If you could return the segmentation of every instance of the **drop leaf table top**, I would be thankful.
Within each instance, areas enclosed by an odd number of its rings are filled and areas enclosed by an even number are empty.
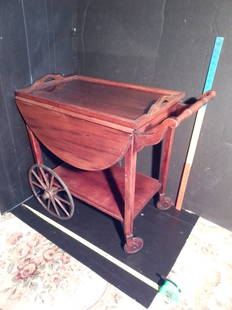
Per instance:
[[[135,217],[155,194],[159,193],[160,198],[157,206],[161,209],[168,209],[174,203],[165,194],[170,159],[175,129],[182,121],[198,111],[200,107],[207,103],[217,94],[213,91],[209,91],[204,94],[191,105],[183,104],[184,92],[122,83],[77,75],[67,77],[49,74],[40,79],[30,86],[16,91],[16,103],[26,123],[33,152],[37,167],[31,168],[29,179],[33,192],[43,207],[56,217],[66,219],[71,217],[74,212],[74,205],[71,194],[85,201],[95,207],[121,221],[124,225],[125,245],[124,249],[128,253],[136,253],[143,247],[143,241],[140,237],[133,237],[133,225]],[[164,139],[159,180],[136,173],[136,163],[137,153],[146,146],[157,144]],[[62,165],[52,170],[44,166],[40,147],[40,143],[44,144],[48,149],[63,161]],[[58,183],[64,185],[59,185],[67,195],[66,199],[59,196]],[[118,165],[121,158],[124,158],[124,166]],[[39,195],[36,190],[36,185],[43,192]]]

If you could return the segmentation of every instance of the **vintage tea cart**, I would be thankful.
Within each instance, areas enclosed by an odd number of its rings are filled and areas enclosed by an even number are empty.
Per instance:
[[[29,169],[29,180],[33,193],[43,207],[50,213],[60,219],[68,219],[72,217],[74,212],[74,204],[72,195],[84,201],[115,218],[123,223],[125,239],[125,244],[124,248],[127,253],[137,253],[143,246],[143,239],[133,236],[133,227],[134,219],[155,194],[159,192],[158,208],[164,210],[170,208],[173,204],[172,200],[165,195],[168,171],[175,129],[182,121],[190,116],[215,96],[215,91],[209,91],[204,94],[192,105],[187,105],[182,103],[185,94],[183,92],[121,83],[88,77],[76,76],[64,77],[60,75],[47,74],[29,87],[16,91],[16,103],[26,123],[32,149],[36,163]],[[141,174],[136,172],[136,161],[137,153],[146,146],[158,144],[164,138],[159,180]],[[64,162],[53,170],[43,164],[40,143],[44,144],[48,149]],[[124,166],[117,163],[124,157]]]

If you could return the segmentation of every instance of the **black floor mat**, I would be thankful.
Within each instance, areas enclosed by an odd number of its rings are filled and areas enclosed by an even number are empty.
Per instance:
[[[174,209],[166,211],[160,211],[153,207],[151,203],[146,206],[143,211],[136,219],[134,229],[135,235],[143,238],[144,242],[144,247],[139,253],[131,255],[127,255],[122,248],[123,237],[121,224],[96,209],[76,200],[75,203],[78,210],[74,215],[72,219],[65,221],[58,220],[51,216],[39,205],[35,199],[32,199],[26,204],[54,220],[124,263],[157,283],[159,279],[159,275],[166,276],[170,271],[193,227],[197,220],[197,216],[183,211],[179,212]],[[25,208],[18,206],[12,213],[45,236],[61,248],[80,261],[111,283],[146,307],[150,305],[156,293],[154,289],[106,259],[43,220]]]

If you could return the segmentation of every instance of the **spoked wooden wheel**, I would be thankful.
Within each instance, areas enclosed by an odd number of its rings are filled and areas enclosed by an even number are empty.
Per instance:
[[[29,173],[29,181],[33,192],[35,196],[42,206],[51,214],[56,217],[60,219],[69,219],[73,216],[74,210],[74,204],[72,196],[70,192],[65,184],[61,178],[51,169],[42,164],[35,164],[30,168]]]

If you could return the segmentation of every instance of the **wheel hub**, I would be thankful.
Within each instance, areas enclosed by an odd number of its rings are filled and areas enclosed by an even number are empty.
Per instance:
[[[54,195],[54,191],[52,190],[45,190],[42,196],[42,199],[47,200],[47,199],[51,199]]]

